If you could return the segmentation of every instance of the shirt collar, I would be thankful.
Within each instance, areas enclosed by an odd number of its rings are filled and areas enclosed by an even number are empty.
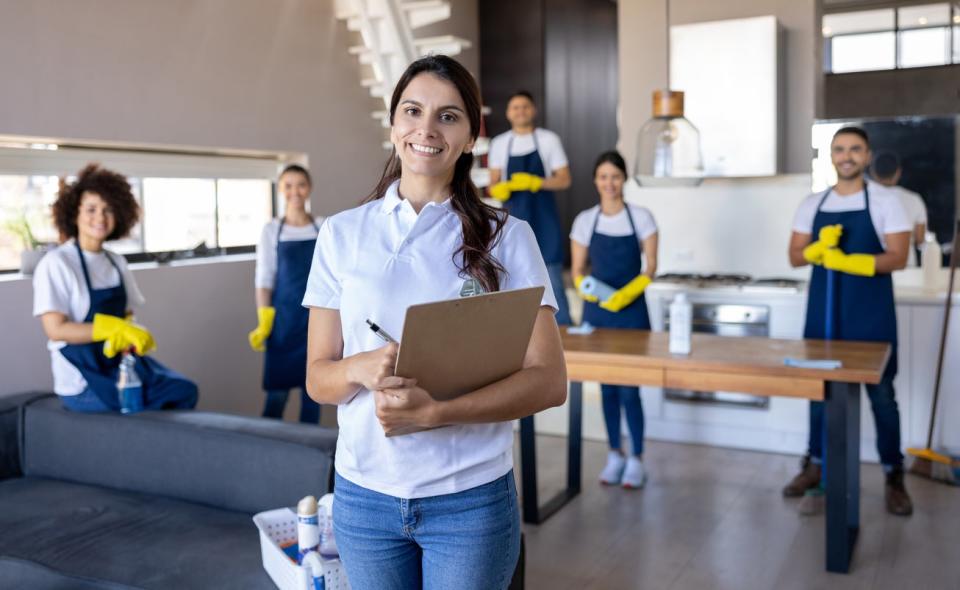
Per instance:
[[[381,211],[385,214],[391,214],[404,204],[405,200],[399,194],[399,186],[400,180],[396,179],[387,189],[381,202]],[[430,207],[441,207],[445,213],[451,214],[455,214],[452,203],[452,198],[448,198],[441,203],[429,203],[423,208],[425,210]]]

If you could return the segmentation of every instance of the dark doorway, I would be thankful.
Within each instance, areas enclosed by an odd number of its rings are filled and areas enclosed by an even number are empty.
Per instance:
[[[566,238],[575,214],[599,202],[592,180],[592,164],[600,153],[616,147],[618,136],[617,120],[618,86],[617,4],[611,0],[484,0],[480,3],[481,88],[485,104],[493,110],[486,120],[488,135],[493,136],[507,130],[509,126],[504,116],[507,98],[517,89],[526,89],[533,94],[539,109],[538,125],[556,132],[561,138],[571,167],[572,185],[569,190],[557,193],[557,202]]]

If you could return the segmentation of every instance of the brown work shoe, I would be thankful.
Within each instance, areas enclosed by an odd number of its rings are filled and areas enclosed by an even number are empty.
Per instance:
[[[783,489],[783,495],[786,497],[802,497],[807,490],[819,486],[821,478],[821,465],[812,462],[809,455],[805,455],[801,462],[801,471]]]
[[[885,495],[886,509],[891,514],[901,516],[907,516],[911,515],[913,511],[913,507],[911,499],[904,485],[904,472],[902,467],[897,467],[886,475]]]

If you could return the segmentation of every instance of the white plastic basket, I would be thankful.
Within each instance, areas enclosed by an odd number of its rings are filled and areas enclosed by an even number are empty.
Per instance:
[[[312,579],[309,571],[293,562],[284,552],[281,547],[297,541],[297,515],[291,508],[281,508],[255,514],[253,520],[259,531],[263,567],[280,590],[312,590]],[[323,576],[326,590],[349,590],[349,583],[341,562],[337,560],[323,560]]]

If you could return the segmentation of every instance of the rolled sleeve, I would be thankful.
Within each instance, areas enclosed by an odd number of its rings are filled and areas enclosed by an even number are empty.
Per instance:
[[[340,309],[342,287],[341,276],[337,256],[338,249],[333,220],[329,220],[320,227],[312,263],[302,304],[305,307],[313,307],[333,309]]]
[[[71,279],[69,271],[56,254],[47,254],[40,262],[35,270],[33,281],[34,296],[33,301],[33,316],[38,317],[49,312],[58,312],[70,316],[70,285]]]

